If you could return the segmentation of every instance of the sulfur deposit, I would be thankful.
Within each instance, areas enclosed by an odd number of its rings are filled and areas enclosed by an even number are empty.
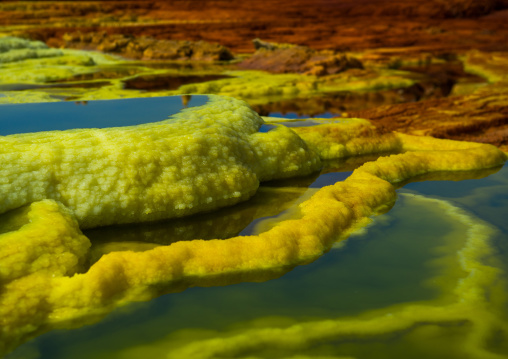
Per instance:
[[[65,50],[50,48],[42,42],[29,40],[10,36],[0,36],[0,70],[2,74],[0,81],[0,85],[13,84],[35,84],[49,82],[66,78],[77,74],[90,73],[95,71],[94,65],[113,63],[113,57],[97,53],[87,52],[75,50]]]
[[[498,230],[473,215],[462,210],[447,201],[406,194],[402,199],[404,211],[425,216],[429,214],[438,222],[442,217],[451,227],[439,241],[440,249],[432,264],[441,270],[427,281],[440,286],[440,294],[437,299],[393,305],[379,310],[372,310],[357,316],[306,320],[282,317],[272,318],[261,318],[245,323],[235,323],[234,327],[224,331],[212,332],[196,329],[173,333],[167,337],[142,347],[132,347],[123,351],[121,358],[136,358],[142,354],[162,352],[169,358],[197,358],[244,357],[246,353],[260,357],[270,356],[266,353],[280,352],[288,356],[298,353],[298,358],[315,358],[324,352],[331,354],[330,358],[362,358],[367,353],[376,351],[375,358],[398,358],[400,353],[424,357],[473,358],[505,359],[503,352],[508,326],[502,313],[505,297],[503,272],[499,270],[499,263],[492,259],[496,251],[492,245]],[[498,342],[491,333],[496,333],[501,338]],[[488,349],[498,346],[496,353]]]
[[[1,138],[1,161],[7,165],[3,167],[0,211],[4,212],[46,198],[57,200],[72,210],[82,227],[87,228],[111,224],[141,222],[187,215],[234,204],[252,196],[262,181],[308,174],[320,168],[320,160],[295,133],[282,126],[267,133],[257,132],[263,120],[243,102],[230,98],[211,97],[207,106],[185,111],[165,121],[129,127],[98,129],[79,129],[67,131],[12,135]]]
[[[13,135],[1,138],[2,181],[1,186],[3,215],[0,254],[2,260],[0,306],[0,352],[6,352],[32,336],[53,328],[65,328],[92,322],[129,301],[148,300],[158,295],[192,286],[208,286],[239,282],[259,275],[263,278],[277,276],[296,265],[313,261],[353,231],[370,222],[371,215],[388,210],[396,198],[395,185],[416,176],[439,171],[465,171],[498,167],[506,161],[506,155],[494,146],[381,132],[364,120],[346,119],[332,123],[315,119],[315,126],[292,129],[273,122],[266,133],[258,131],[265,122],[243,102],[235,99],[212,96],[206,105],[185,110],[165,121],[129,127],[98,129],[82,129]],[[179,241],[166,246],[147,246],[144,251],[112,251],[87,268],[90,258],[89,243],[76,226],[87,228],[109,224],[148,221],[212,210],[246,200],[257,190],[260,181],[308,174],[320,168],[322,160],[373,153],[377,151],[400,152],[365,164],[344,181],[323,188],[256,235],[235,237],[224,240],[205,240]],[[16,245],[16,259],[10,258]]]

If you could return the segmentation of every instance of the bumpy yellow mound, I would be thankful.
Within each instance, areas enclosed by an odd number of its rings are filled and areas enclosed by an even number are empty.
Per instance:
[[[208,286],[244,280],[253,272],[280,273],[292,266],[312,261],[353,230],[368,222],[370,216],[389,207],[397,198],[392,184],[424,173],[446,170],[470,170],[500,166],[506,159],[506,155],[493,146],[439,140],[392,134],[383,135],[383,150],[409,151],[368,163],[359,168],[346,180],[321,189],[291,212],[287,218],[261,234],[220,240],[178,242],[142,252],[112,252],[104,256],[83,273],[76,273],[78,264],[87,260],[86,245],[69,246],[65,236],[81,242],[82,237],[68,217],[72,212],[82,226],[141,221],[184,215],[235,203],[252,195],[260,181],[309,173],[320,166],[320,158],[372,153],[371,141],[380,141],[377,132],[365,122],[354,120],[297,130],[303,137],[288,128],[277,126],[265,133],[257,131],[264,121],[241,101],[213,96],[208,105],[187,110],[166,121],[132,127],[54,132],[8,136],[1,139],[3,211],[48,198],[62,202],[70,211],[61,210],[60,223],[67,223],[55,242],[52,225],[34,221],[39,215],[44,217],[53,201],[31,206],[27,220],[27,209],[9,220],[23,226],[16,232],[16,225],[7,226],[8,232],[0,236],[0,242],[22,237],[32,225],[31,238],[42,237],[41,241],[54,243],[55,249],[45,245],[36,253],[28,240],[20,240],[19,252],[26,258],[75,258],[75,261],[64,259],[52,266],[12,264],[5,274],[5,283],[0,296],[1,352],[41,331],[90,321],[129,301],[149,299],[161,293],[196,285]]]
[[[212,96],[206,106],[185,110],[165,121],[129,127],[98,129],[85,129],[13,135],[0,138],[0,160],[4,165],[0,171],[1,195],[0,213],[39,200],[50,198],[61,202],[73,211],[82,228],[110,224],[140,222],[182,216],[234,204],[252,196],[258,187],[260,181],[308,174],[320,168],[320,158],[293,132],[282,126],[266,133],[257,132],[264,121],[243,102],[232,98]]]
[[[47,45],[39,41],[33,41],[9,36],[5,37],[0,36],[0,85],[9,84],[40,84],[65,79],[77,74],[81,74],[92,73],[98,69],[95,65],[116,63],[121,62],[114,57],[102,54],[75,50],[49,48]]]
[[[3,216],[0,225],[1,246],[0,257],[0,284],[34,273],[45,275],[52,275],[65,276],[72,275],[85,268],[85,260],[90,244],[89,240],[81,234],[77,224],[69,210],[62,205],[50,200],[43,200],[15,210]]]

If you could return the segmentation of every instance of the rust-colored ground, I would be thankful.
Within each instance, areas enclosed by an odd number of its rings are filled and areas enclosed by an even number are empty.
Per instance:
[[[508,60],[508,0],[282,0],[250,1],[215,0],[177,0],[172,1],[4,1],[0,3],[0,32],[24,36],[45,41],[52,46],[98,49],[136,58],[151,59],[162,55],[155,50],[164,46],[142,47],[147,43],[154,44],[147,37],[165,41],[162,45],[169,46],[169,40],[189,40],[216,43],[226,48],[234,55],[254,52],[253,39],[258,38],[268,42],[289,43],[308,46],[316,50],[329,50],[362,53],[361,60],[386,66],[424,54],[428,57],[454,60],[473,49],[485,54],[496,52]],[[482,91],[450,97],[424,99],[419,102],[398,104],[348,112],[349,115],[371,119],[376,125],[399,131],[491,143],[508,150],[508,85],[505,80],[483,87]],[[227,58],[222,47],[199,46],[190,50],[185,43],[178,56],[191,60]],[[483,68],[496,72],[499,81],[508,75],[508,65],[494,68],[487,61]]]
[[[205,0],[177,0],[175,1],[40,1],[26,2],[4,1],[0,6],[0,23],[10,26],[20,26],[20,30],[47,41],[61,43],[63,34],[77,30],[85,32],[105,30],[109,33],[150,36],[162,39],[185,40],[202,40],[221,43],[235,52],[250,52],[254,50],[250,40],[258,37],[268,41],[286,42],[309,46],[318,49],[331,49],[352,50],[391,47],[404,47],[409,50],[425,48],[450,52],[474,48],[484,50],[508,51],[508,1],[482,0],[316,0],[277,0],[255,1]]]
[[[382,106],[365,110],[348,112],[349,116],[370,119],[376,126],[401,132],[420,135],[428,135],[440,138],[445,138],[463,140],[493,144],[507,151],[508,147],[508,107],[506,100],[508,94],[505,87],[499,89],[500,93],[494,93],[490,91],[486,93],[481,92],[467,96],[453,97],[429,100],[420,102]],[[504,97],[505,102],[500,102],[500,95]]]

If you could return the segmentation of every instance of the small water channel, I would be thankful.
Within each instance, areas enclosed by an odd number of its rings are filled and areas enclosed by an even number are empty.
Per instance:
[[[325,118],[340,116],[343,112],[363,110],[376,107],[444,97],[458,93],[462,94],[486,83],[485,79],[465,72],[462,63],[456,60],[452,60],[444,63],[401,67],[397,69],[425,77],[425,79],[409,87],[394,89],[374,91],[339,91],[287,100],[276,101],[260,105],[254,105],[253,109],[263,116],[269,116],[293,118],[306,118],[310,117]]]

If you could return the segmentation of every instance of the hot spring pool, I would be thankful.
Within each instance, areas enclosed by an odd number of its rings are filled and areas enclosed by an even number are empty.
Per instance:
[[[464,358],[464,347],[475,358],[508,358],[507,253],[508,249],[508,165],[497,169],[463,173],[441,173],[415,179],[397,189],[398,199],[391,210],[376,217],[371,225],[355,233],[313,262],[276,273],[257,272],[229,283],[218,281],[205,288],[195,287],[164,295],[150,301],[130,304],[113,312],[100,321],[69,330],[54,330],[39,336],[18,347],[7,358],[216,358]],[[261,231],[289,207],[314,193],[317,189],[344,179],[369,157],[355,161],[347,160],[331,165],[321,173],[303,178],[265,183],[254,197],[247,202],[209,214],[151,224],[99,228],[86,231],[97,259],[115,247],[116,243],[143,242],[167,245],[179,240],[222,238]],[[75,120],[93,127],[102,125],[95,119],[104,118],[113,121],[107,125],[136,124],[128,119],[142,118],[149,122],[160,120],[183,107],[179,97],[128,100],[94,101],[86,105],[73,103],[55,104],[7,105],[1,109],[16,112],[15,122],[0,121],[0,134],[71,128],[77,125],[62,122],[71,111]],[[492,276],[477,283],[470,295],[477,295],[483,306],[482,312],[470,317],[461,314],[462,284],[482,271],[492,270]],[[206,96],[193,96],[187,106],[197,106],[206,102]],[[466,262],[480,260],[484,266],[469,270]],[[481,238],[474,248],[470,238]],[[484,331],[474,329],[481,326],[489,328]]]

